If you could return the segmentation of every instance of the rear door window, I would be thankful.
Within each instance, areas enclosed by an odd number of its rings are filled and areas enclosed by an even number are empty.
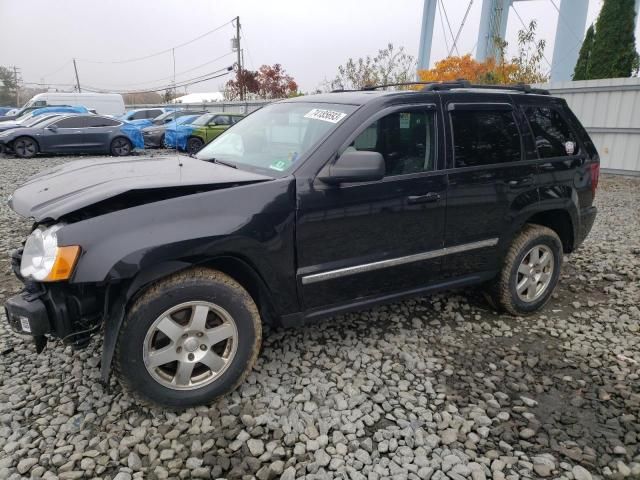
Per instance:
[[[457,168],[498,164],[517,161],[521,160],[521,144],[520,135],[512,110],[497,110],[493,111],[489,109],[476,110],[470,109],[451,110],[451,123],[453,135],[454,153],[454,166]]]
[[[117,121],[112,119],[96,116],[91,117],[86,117],[86,127],[107,127],[116,126],[121,123]]]
[[[148,118],[147,116],[147,112],[145,111],[137,111],[130,116],[130,120],[135,120]]]
[[[55,125],[59,128],[84,128],[87,124],[86,117],[77,116],[73,117],[70,117],[62,119],[56,123],[55,121]]]
[[[575,155],[579,153],[579,145],[574,133],[559,111],[554,108],[546,107],[526,107],[524,111],[532,131],[539,157],[544,158],[558,157]]]
[[[159,109],[155,109],[151,110],[148,110],[143,113],[145,113],[145,117],[141,117],[144,118],[153,119],[157,117],[163,113],[163,111]]]

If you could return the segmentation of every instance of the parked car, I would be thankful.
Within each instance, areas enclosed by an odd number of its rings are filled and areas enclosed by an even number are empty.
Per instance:
[[[189,115],[177,115],[172,119],[167,122],[165,120],[159,121],[162,116],[155,120],[153,125],[143,128],[142,132],[145,144],[145,147],[156,148],[161,148],[165,146],[165,135],[168,130],[175,130],[179,125],[191,122],[206,112],[189,112]]]
[[[6,302],[7,320],[14,330],[35,337],[37,351],[43,350],[48,335],[79,347],[87,343],[92,332],[104,331],[101,372],[105,381],[112,365],[124,386],[147,401],[178,408],[207,403],[237,387],[250,371],[260,351],[263,322],[294,325],[408,296],[482,284],[496,307],[520,317],[539,310],[549,301],[559,279],[563,258],[581,245],[593,225],[597,209],[593,204],[599,177],[599,156],[590,137],[563,100],[529,87],[476,87],[464,82],[428,85],[421,91],[353,91],[298,97],[265,106],[217,137],[194,157],[138,159],[125,165],[119,160],[73,162],[39,174],[13,192],[10,208],[36,223],[23,248],[12,254],[13,267],[26,289]]]
[[[175,110],[174,110],[169,110],[152,119],[142,119],[132,120],[128,122],[134,125],[141,126],[142,129],[148,126],[160,126],[170,122],[178,118],[186,116],[192,116],[196,115],[198,116],[208,112],[204,111]]]
[[[35,126],[39,123],[46,121],[54,117],[62,115],[61,113],[52,113],[54,112],[35,116],[31,116],[22,120],[13,122],[0,122],[0,132],[16,128],[31,127]]]
[[[55,117],[30,127],[16,128],[0,133],[0,148],[6,152],[12,153],[21,158],[30,158],[39,153],[109,153],[114,156],[122,156],[129,155],[134,148],[144,148],[144,143],[140,131],[136,128],[112,118],[91,114],[75,114]]]
[[[218,136],[232,125],[238,122],[244,117],[242,114],[228,113],[209,113],[199,117],[190,124],[185,124],[177,126],[175,134],[175,141],[167,139],[167,146],[173,148],[177,147],[182,150],[192,154],[197,152],[206,144]]]
[[[118,118],[125,121],[129,122],[138,121],[144,121],[142,122],[138,122],[141,128],[152,124],[152,120],[169,111],[173,111],[175,108],[150,108],[129,110],[124,114]],[[149,122],[145,124],[144,122]]]
[[[13,120],[9,120],[3,121],[0,117],[0,127],[13,124],[21,124],[29,120],[34,117],[46,114],[55,113],[90,113],[85,107],[79,106],[57,106],[55,107],[45,107],[32,110]]]
[[[44,107],[55,106],[83,105],[88,109],[102,115],[121,115],[125,110],[122,95],[118,94],[94,93],[90,92],[80,93],[46,92],[34,96],[20,109],[16,113],[8,112],[5,116],[16,118],[32,110]]]
[[[15,109],[13,108],[15,107],[0,107],[0,118],[9,112]]]

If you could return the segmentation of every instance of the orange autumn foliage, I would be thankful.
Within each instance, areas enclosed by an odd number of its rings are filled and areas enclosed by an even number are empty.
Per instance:
[[[478,62],[469,54],[462,56],[451,56],[437,62],[433,68],[428,70],[419,70],[418,74],[420,81],[429,82],[440,82],[453,81],[459,79],[466,79],[473,83],[484,84],[504,84],[515,83],[513,77],[518,68],[514,63],[501,62],[499,65],[492,57],[483,62]]]

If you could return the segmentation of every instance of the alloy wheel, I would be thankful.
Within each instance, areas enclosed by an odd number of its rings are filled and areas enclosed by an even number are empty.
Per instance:
[[[168,388],[180,390],[191,390],[203,387],[215,381],[224,373],[236,354],[238,343],[238,333],[236,324],[231,315],[219,305],[202,301],[194,301],[180,304],[168,310],[158,317],[150,327],[144,340],[143,359],[147,371],[160,384]]]
[[[554,255],[551,249],[545,245],[536,245],[528,251],[522,260],[518,268],[516,276],[516,290],[518,297],[521,301],[529,303],[534,301],[541,297],[548,289],[553,277],[554,269]]]
[[[113,150],[118,156],[125,156],[129,154],[131,150],[129,142],[127,140],[120,138],[119,138],[115,140],[114,139]]]
[[[35,155],[36,151],[36,147],[35,143],[31,140],[27,139],[18,139],[14,144],[14,150],[17,155],[21,157],[30,157]]]

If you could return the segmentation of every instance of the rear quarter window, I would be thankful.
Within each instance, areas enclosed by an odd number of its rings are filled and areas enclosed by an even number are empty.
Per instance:
[[[538,154],[540,158],[547,158],[569,156],[578,154],[580,148],[575,134],[559,110],[554,107],[539,106],[533,107],[529,106],[524,108],[524,112],[531,129]]]

